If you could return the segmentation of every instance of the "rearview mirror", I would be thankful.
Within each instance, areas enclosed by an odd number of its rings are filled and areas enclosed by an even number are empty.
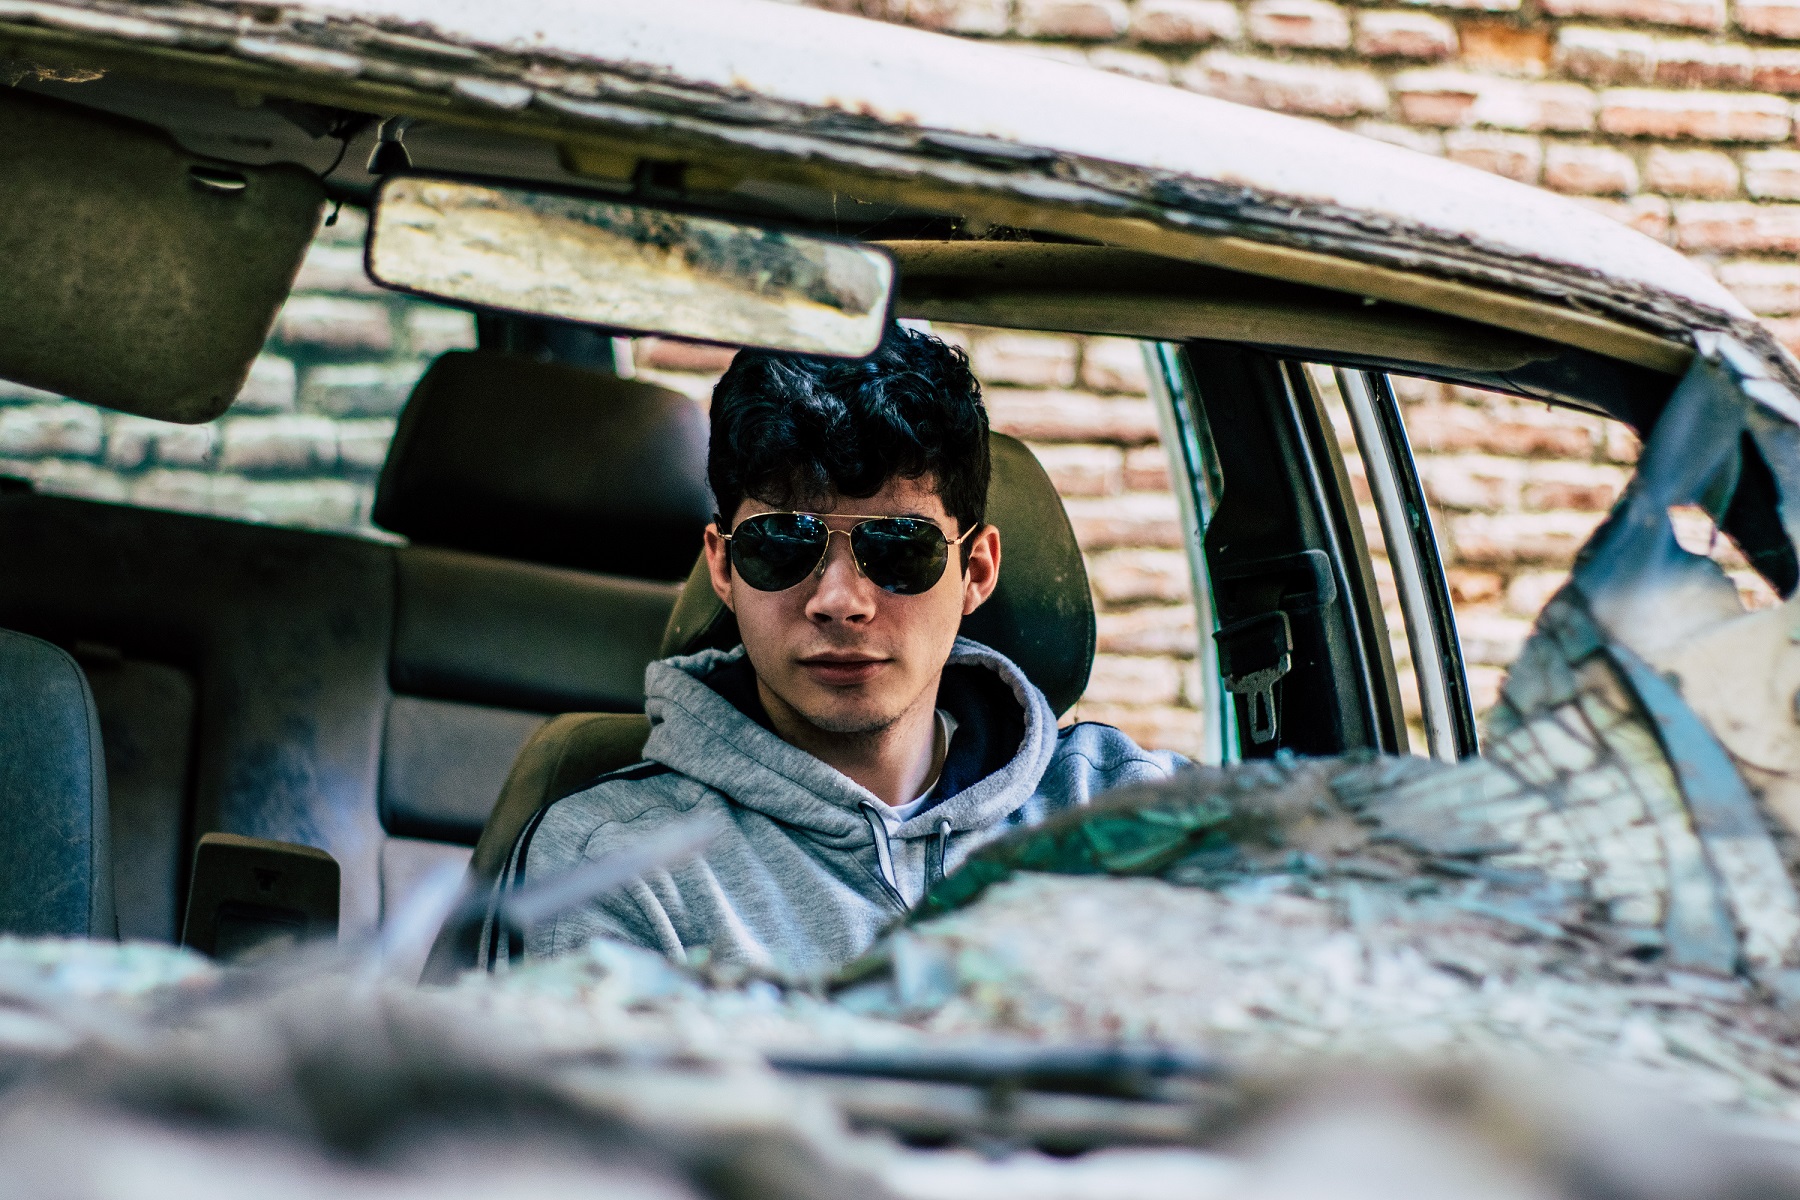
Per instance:
[[[594,198],[421,176],[399,176],[386,179],[378,193],[367,250],[367,272],[381,285],[454,302],[587,323],[614,329],[831,356],[861,357],[878,347],[887,318],[895,277],[894,260],[883,250],[863,243],[816,237]]]

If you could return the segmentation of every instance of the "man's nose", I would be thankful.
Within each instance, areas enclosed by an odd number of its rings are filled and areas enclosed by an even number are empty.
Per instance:
[[[854,558],[848,535],[838,536],[844,531],[833,531],[822,564],[818,581],[806,606],[807,615],[814,620],[860,621],[872,618],[875,611],[875,586],[863,575]]]

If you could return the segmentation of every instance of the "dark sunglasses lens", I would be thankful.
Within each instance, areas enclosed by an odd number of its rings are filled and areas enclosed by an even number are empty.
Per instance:
[[[901,518],[864,521],[851,532],[852,549],[865,575],[878,586],[892,593],[910,595],[929,591],[943,575],[948,559],[948,543],[941,530],[930,522]]]
[[[737,526],[730,544],[732,565],[748,585],[763,592],[785,590],[801,582],[818,564],[830,535],[824,523],[813,517],[800,514],[772,513],[748,518]]]

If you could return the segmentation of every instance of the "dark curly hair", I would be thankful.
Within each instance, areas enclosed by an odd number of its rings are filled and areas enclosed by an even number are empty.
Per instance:
[[[947,511],[963,533],[983,523],[990,471],[987,416],[966,353],[930,335],[891,324],[876,352],[862,360],[847,360],[754,350],[740,351],[713,391],[707,477],[725,528],[746,496],[777,506],[800,508],[835,494],[856,499],[872,496],[892,480],[931,477]]]

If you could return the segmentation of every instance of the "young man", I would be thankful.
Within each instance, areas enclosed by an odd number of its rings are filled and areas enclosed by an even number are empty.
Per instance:
[[[959,623],[994,590],[1002,557],[1002,532],[983,522],[990,472],[986,413],[965,355],[931,336],[894,326],[875,356],[856,362],[742,351],[713,392],[708,477],[720,515],[704,536],[712,587],[736,617],[743,646],[654,662],[645,674],[651,730],[644,760],[548,807],[521,835],[499,886],[550,877],[698,814],[711,814],[721,831],[701,855],[524,932],[524,954],[559,955],[602,935],[682,956],[705,948],[712,958],[800,976],[825,973],[858,955],[939,878],[985,841],[1119,784],[1166,777],[1182,760],[1168,752],[1144,752],[1115,728],[1087,723],[1059,731],[1046,698],[1005,656],[958,636]]]

